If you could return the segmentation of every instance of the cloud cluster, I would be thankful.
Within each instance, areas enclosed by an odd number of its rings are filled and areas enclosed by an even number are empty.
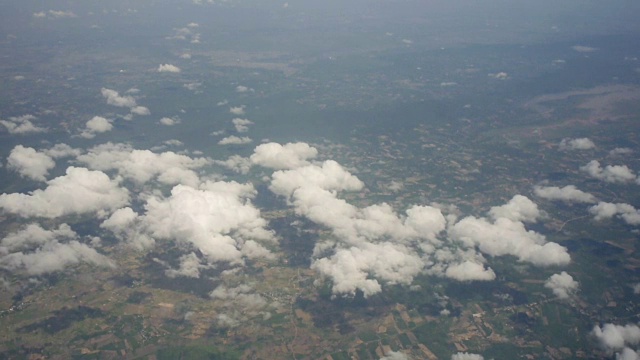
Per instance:
[[[10,134],[18,134],[39,133],[46,132],[48,129],[41,127],[37,126],[31,121],[36,119],[36,117],[32,115],[28,114],[23,116],[15,117],[10,117],[9,120],[4,120],[0,119],[0,124],[3,125]]]
[[[101,92],[102,96],[107,100],[107,104],[112,105],[118,107],[122,107],[129,108],[131,113],[124,119],[130,120],[132,115],[132,114],[144,116],[146,115],[150,115],[149,109],[143,106],[138,106],[134,97],[128,95],[122,96],[116,91],[111,89],[103,88],[102,87]]]
[[[92,171],[86,168],[68,167],[65,175],[47,181],[47,187],[43,190],[39,189],[27,194],[18,193],[4,194],[0,195],[0,208],[7,212],[24,217],[33,217],[54,218],[66,215],[95,213],[102,216],[105,211],[115,210],[129,202],[129,194],[127,190],[119,186],[118,182],[110,179],[107,175],[100,171]]]
[[[105,171],[115,170],[120,175],[139,184],[143,184],[153,179],[165,184],[173,185],[181,183],[197,187],[200,182],[200,178],[194,170],[207,165],[212,161],[206,158],[194,158],[169,151],[158,154],[148,150],[133,149],[130,145],[118,143],[105,143],[89,149],[87,153],[76,157],[79,162],[86,165],[91,169]]]
[[[593,195],[582,191],[578,189],[573,185],[568,185],[561,188],[553,186],[548,187],[542,186],[534,186],[534,194],[539,197],[550,200],[558,200],[570,203],[576,202],[579,203],[594,203],[598,201]]]
[[[629,347],[640,345],[640,328],[637,324],[617,325],[610,323],[606,323],[602,327],[595,325],[591,333],[596,339],[601,347],[608,353],[619,352],[616,358],[621,359],[638,359],[638,353]]]
[[[482,253],[493,256],[513,255],[521,261],[530,263],[537,266],[556,266],[565,265],[570,262],[570,256],[567,249],[554,242],[547,242],[543,235],[526,229],[524,222],[535,222],[540,215],[536,205],[529,199],[521,195],[516,195],[505,205],[491,208],[489,212],[491,219],[471,217],[464,218],[452,226],[449,231],[449,236],[463,246],[469,248],[477,247]]]
[[[560,272],[562,273],[552,275],[545,283],[544,286],[549,289],[560,299],[568,299],[575,295],[576,292],[578,291],[579,283],[573,279],[573,277],[564,271]]]
[[[86,263],[98,266],[113,267],[113,262],[89,246],[78,241],[78,235],[66,224],[61,224],[57,229],[46,230],[37,224],[29,224],[17,231],[9,234],[0,241],[0,268],[12,271],[23,271],[30,275],[40,275],[64,270],[66,267],[80,263]]]
[[[563,138],[559,144],[559,149],[564,151],[571,150],[585,150],[592,149],[596,147],[593,141],[588,138],[577,138],[573,139],[569,138]]]
[[[49,171],[55,167],[55,162],[48,154],[41,152],[37,152],[35,149],[18,145],[12,149],[7,159],[7,167],[19,173],[22,177],[26,177],[38,181],[45,181]]]
[[[468,217],[456,222],[456,216],[445,217],[440,209],[432,206],[413,205],[402,214],[396,213],[392,207],[385,203],[360,208],[340,198],[342,192],[362,190],[365,184],[333,160],[311,163],[307,160],[317,156],[317,150],[303,143],[282,145],[271,143],[258,146],[251,157],[253,163],[278,170],[272,174],[269,189],[276,194],[284,197],[294,208],[296,214],[330,230],[334,237],[316,243],[311,266],[320,276],[331,280],[334,294],[354,294],[358,289],[368,296],[381,291],[383,284],[410,284],[416,275],[423,272],[462,281],[485,281],[495,279],[496,275],[491,268],[487,268],[482,253],[494,256],[513,255],[524,261],[540,266],[566,265],[570,260],[567,249],[553,242],[547,242],[542,235],[526,229],[524,222],[536,222],[542,216],[536,204],[524,196],[516,195],[506,204],[489,209],[489,219]]]
[[[617,203],[599,202],[598,204],[589,208],[589,212],[594,215],[594,219],[598,221],[611,218],[617,216],[625,221],[628,225],[640,225],[640,212],[631,205],[624,203]]]
[[[635,181],[636,177],[632,170],[625,165],[607,165],[606,167],[602,168],[598,160],[593,160],[580,168],[581,171],[585,172],[592,177],[610,183],[627,183]]]

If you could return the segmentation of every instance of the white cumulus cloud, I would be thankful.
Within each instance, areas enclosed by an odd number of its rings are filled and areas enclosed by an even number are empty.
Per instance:
[[[561,188],[553,186],[548,187],[542,186],[534,186],[534,192],[536,196],[550,200],[559,200],[570,203],[572,202],[585,203],[594,203],[598,200],[593,195],[582,191],[578,189],[573,185],[568,185]]]
[[[55,167],[55,162],[50,156],[45,153],[36,151],[35,149],[29,147],[25,147],[21,145],[17,145],[10,153],[7,160],[7,167],[18,172],[22,176],[38,181],[45,181],[49,171]]]
[[[544,286],[552,291],[554,295],[561,299],[568,299],[575,295],[579,287],[579,283],[573,279],[574,278],[563,270],[560,274],[554,274],[545,282]]]

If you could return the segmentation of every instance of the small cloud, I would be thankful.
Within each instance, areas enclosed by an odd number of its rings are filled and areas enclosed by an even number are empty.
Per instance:
[[[484,360],[484,358],[482,355],[471,353],[463,352],[459,352],[451,356],[451,360]]]
[[[253,91],[254,90],[246,86],[238,85],[235,90],[239,93],[244,93],[249,91]]]
[[[574,185],[568,185],[562,188],[552,186],[552,187],[535,186],[534,191],[535,195],[542,198],[550,200],[559,200],[570,203],[570,202],[587,203],[594,203],[597,201],[595,196],[577,189]]]
[[[402,42],[405,44],[413,44],[413,41],[408,39],[402,39]]]
[[[599,50],[596,48],[591,47],[587,46],[579,45],[575,45],[570,48],[577,52],[584,53],[588,53],[593,52]]]
[[[147,107],[141,106],[136,106],[130,109],[131,113],[142,116],[145,116],[150,115],[150,111]]]
[[[633,150],[630,148],[626,148],[626,147],[624,148],[616,148],[610,151],[609,154],[611,156],[623,155],[627,155],[633,153]]]
[[[39,133],[45,132],[48,130],[45,128],[39,127],[33,124],[32,120],[36,120],[35,116],[27,114],[22,116],[16,117],[10,117],[9,120],[0,120],[0,125],[4,126],[10,134],[16,134]]]
[[[187,59],[185,60],[191,59],[192,55],[189,53],[184,53],[180,55],[181,60],[182,59]]]
[[[113,128],[111,121],[103,117],[96,116],[86,122],[86,127],[80,136],[89,139],[95,137],[96,134],[111,131]]]
[[[494,73],[489,74],[489,76],[499,80],[505,80],[509,78],[509,75],[505,72],[499,72],[499,73],[492,74]]]
[[[593,141],[588,138],[575,138],[577,139],[563,138],[559,144],[559,149],[564,151],[573,150],[585,150],[592,149],[596,147]]]
[[[230,111],[231,114],[236,115],[244,115],[245,113],[245,106],[243,105],[236,107],[230,107],[229,111]]]
[[[162,64],[158,66],[157,71],[158,72],[178,73],[182,72],[180,71],[182,70],[178,67],[174,65],[170,64]]]
[[[199,89],[201,87],[202,83],[198,82],[195,82],[191,83],[183,84],[183,87],[191,91],[195,91]]]
[[[65,11],[49,10],[49,15],[54,18],[73,18],[77,17],[77,15],[70,11]]]
[[[176,118],[162,117],[159,121],[160,124],[167,126],[172,126],[180,123],[181,122],[180,119]]]
[[[573,277],[564,271],[559,274],[554,274],[546,281],[544,286],[549,289],[560,299],[568,299],[575,295],[579,287],[579,283],[573,279]]]
[[[234,118],[232,121],[237,132],[241,133],[249,131],[248,130],[248,126],[254,124],[253,122],[247,119],[238,118]]]
[[[247,144],[252,142],[252,139],[248,137],[229,136],[224,138],[217,143],[220,145],[234,145]]]
[[[457,83],[455,82],[441,82],[440,85],[442,87],[448,87],[457,85]]]
[[[48,15],[43,11],[39,12],[33,13],[33,17],[38,18],[44,18]]]

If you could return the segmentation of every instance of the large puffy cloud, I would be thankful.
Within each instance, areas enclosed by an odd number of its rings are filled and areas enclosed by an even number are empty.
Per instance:
[[[254,149],[254,153],[250,158],[251,162],[264,167],[276,169],[292,169],[307,165],[309,164],[308,159],[314,159],[317,155],[317,149],[308,145],[309,144],[298,142],[300,143],[288,143],[284,145],[276,143],[268,143],[259,145]]]
[[[496,276],[493,270],[489,268],[485,269],[484,265],[476,262],[467,260],[461,263],[452,265],[446,269],[445,274],[448,278],[451,278],[460,281],[469,281],[473,280],[478,281],[485,281],[494,280]]]
[[[623,219],[628,225],[640,225],[640,212],[631,205],[624,203],[617,203],[599,202],[598,204],[589,208],[589,212],[594,215],[594,219],[599,221],[602,220],[617,216]]]
[[[634,181],[636,177],[632,170],[625,165],[607,165],[606,167],[602,168],[600,164],[597,160],[593,160],[579,168],[588,174],[592,177],[606,182],[615,183],[626,183]]]
[[[37,224],[30,224],[15,232],[8,235],[0,241],[0,268],[12,271],[23,271],[30,275],[40,275],[63,270],[68,266],[77,264],[82,262],[94,265],[110,267],[114,266],[112,261],[89,246],[78,241],[76,233],[66,224],[60,225],[58,229],[46,230]]]
[[[0,124],[4,126],[10,134],[18,134],[37,133],[46,132],[48,129],[41,127],[37,126],[31,121],[36,119],[36,117],[32,115],[27,114],[22,116],[16,117],[10,117],[9,120],[4,120],[0,119]]]
[[[45,190],[36,190],[28,194],[16,193],[0,195],[0,207],[5,211],[25,217],[36,217],[53,218],[65,215],[76,214],[99,213],[99,215],[106,211],[114,210],[128,203],[129,199],[128,191],[120,187],[118,183],[110,179],[107,175],[100,171],[91,171],[85,168],[70,167],[66,170],[66,174],[48,181]]]
[[[142,215],[141,220],[146,232],[155,239],[168,239],[192,246],[201,251],[212,263],[221,261],[240,265],[245,257],[254,257],[259,253],[257,243],[247,244],[251,241],[270,242],[274,241],[274,234],[266,229],[267,223],[260,215],[260,211],[251,204],[250,200],[256,193],[252,185],[232,182],[207,182],[198,189],[182,185],[175,186],[171,192],[171,196],[167,198],[151,197],[145,206],[146,214]],[[266,256],[266,249],[260,247]]]
[[[586,150],[595,148],[593,141],[587,138],[578,138],[574,139],[564,138],[559,144],[559,148],[562,150]]]
[[[568,185],[561,188],[553,186],[548,187],[542,186],[535,186],[534,191],[535,195],[542,198],[552,200],[560,200],[566,202],[591,203],[594,203],[598,200],[593,195],[582,191],[578,189],[573,185]]]
[[[493,256],[514,255],[521,261],[528,262],[538,266],[567,265],[570,261],[570,256],[565,248],[555,243],[546,241],[543,235],[526,229],[522,220],[534,221],[540,213],[532,202],[525,197],[517,195],[506,205],[492,208],[490,214],[494,218],[493,222],[485,218],[465,217],[449,229],[449,236],[455,241],[468,248],[477,247],[481,252]]]
[[[147,150],[137,150],[126,144],[120,144],[106,143],[89,149],[88,153],[78,156],[77,160],[93,169],[104,171],[117,170],[118,174],[139,184],[143,184],[155,178],[162,183],[171,185],[180,184],[186,184],[192,186],[198,186],[200,180],[194,169],[201,168],[210,163],[210,159],[202,158],[192,158],[169,151],[158,154]]]
[[[564,271],[559,274],[554,274],[545,282],[544,286],[552,291],[558,298],[563,299],[568,299],[574,295],[578,291],[579,283],[573,279],[573,277]]]
[[[17,171],[22,176],[38,181],[45,181],[49,171],[55,167],[55,162],[50,156],[41,152],[37,152],[35,149],[18,145],[13,148],[7,160],[8,168]]]
[[[623,350],[626,347],[640,344],[640,329],[637,324],[617,325],[611,323],[607,323],[601,327],[597,325],[592,329],[592,334],[597,340],[600,346],[605,350],[610,352]]]

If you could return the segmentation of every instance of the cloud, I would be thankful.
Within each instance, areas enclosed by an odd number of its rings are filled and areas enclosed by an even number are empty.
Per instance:
[[[567,249],[554,242],[547,242],[544,236],[531,230],[526,230],[523,221],[534,221],[540,213],[525,196],[517,195],[509,203],[504,206],[492,208],[489,213],[493,217],[493,221],[483,218],[468,217],[464,218],[451,227],[448,232],[451,239],[468,248],[477,247],[482,253],[492,256],[514,255],[521,261],[531,263],[537,266],[555,266],[569,264],[570,258]]]
[[[598,204],[589,208],[589,212],[593,215],[595,220],[599,221],[611,218],[616,215],[630,225],[640,225],[640,212],[631,205],[624,203],[617,203],[599,202]]]
[[[493,280],[497,277],[492,269],[485,269],[483,264],[482,264],[468,260],[462,263],[449,266],[445,272],[445,275],[450,278],[460,281],[488,281]]]
[[[244,115],[245,113],[245,106],[243,105],[236,107],[230,107],[229,111],[230,111],[231,114],[236,115]]]
[[[623,350],[626,346],[634,346],[640,344],[640,328],[636,324],[621,325],[617,325],[610,323],[606,323],[602,327],[595,325],[591,333],[596,339],[601,347],[606,351],[610,352]]]
[[[27,114],[22,116],[16,117],[10,117],[9,120],[0,120],[0,124],[4,126],[10,134],[18,134],[39,133],[46,132],[48,128],[39,127],[33,124],[32,120],[36,120],[35,116]]]
[[[118,107],[125,107],[130,109],[131,113],[124,117],[125,120],[131,120],[134,114],[143,116],[150,115],[150,110],[146,107],[137,105],[136,101],[133,97],[128,95],[122,96],[116,91],[111,89],[103,88],[102,87],[101,92],[102,96],[106,99],[108,104]],[[126,93],[137,93],[139,89],[131,89]]]
[[[509,75],[505,72],[499,72],[499,73],[492,74],[494,73],[489,74],[489,76],[499,80],[505,80],[509,78]]]
[[[627,155],[633,153],[633,150],[630,148],[622,147],[624,148],[615,148],[609,152],[609,155],[612,156],[623,155]]]
[[[181,122],[180,119],[174,118],[164,117],[159,120],[160,125],[161,124],[167,126],[171,126],[179,124]]]
[[[573,185],[568,185],[562,188],[553,186],[549,187],[538,186],[534,186],[534,192],[536,196],[546,199],[551,200],[559,200],[570,203],[572,202],[585,203],[594,203],[598,200],[594,196],[588,193],[582,191],[578,189]]]
[[[239,93],[244,93],[250,91],[254,91],[254,90],[246,86],[238,85],[235,90]]]
[[[200,260],[195,253],[191,252],[191,253],[181,256],[179,260],[180,264],[179,269],[169,269],[164,272],[168,277],[173,278],[180,276],[184,277],[199,278],[200,276],[200,268],[205,268],[208,266],[203,266],[200,262]]]
[[[168,198],[155,196],[148,199],[145,207],[146,213],[142,215],[140,220],[145,232],[156,240],[171,240],[197,249],[211,262],[226,262],[231,264],[240,265],[244,262],[243,258],[254,257],[256,249],[255,244],[245,245],[251,240],[262,242],[275,242],[273,232],[266,229],[267,223],[261,216],[259,210],[252,205],[250,200],[256,193],[252,185],[232,182],[206,182],[199,189],[183,185],[176,185]]]
[[[247,119],[238,118],[234,118],[232,121],[237,132],[241,133],[249,131],[248,130],[248,126],[254,124],[253,122]]]
[[[401,352],[397,352],[392,351],[388,352],[387,352],[384,357],[380,358],[380,360],[409,360],[409,357],[405,354]]]
[[[247,144],[252,142],[252,139],[248,137],[240,137],[232,135],[233,136],[226,137],[222,139],[217,143],[220,145],[236,145]]]
[[[536,222],[540,214],[540,212],[536,204],[526,197],[521,195],[515,195],[507,204],[500,206],[490,208],[489,214],[494,219],[504,218],[515,221],[532,222]]]
[[[464,352],[459,352],[451,356],[451,360],[484,360],[484,358],[482,355]]]
[[[577,139],[563,138],[559,144],[559,149],[564,151],[571,150],[585,150],[592,149],[596,147],[592,140],[585,138],[575,138]]]
[[[544,286],[549,289],[551,289],[554,295],[561,299],[568,299],[575,295],[579,287],[579,283],[573,279],[573,277],[564,271],[559,274],[554,274],[545,282]]]
[[[76,149],[66,144],[62,143],[58,143],[51,148],[43,151],[47,155],[55,159],[69,157],[75,157],[79,156],[82,152],[80,149]]]
[[[635,174],[625,165],[608,165],[603,169],[597,160],[593,160],[579,169],[592,177],[610,183],[627,183],[636,180]]]
[[[570,48],[577,52],[584,53],[588,53],[593,52],[599,50],[596,48],[591,47],[587,46],[579,45],[575,45]]]
[[[243,174],[247,174],[250,170],[252,166],[252,162],[247,158],[237,155],[232,155],[226,161],[217,160],[213,161],[217,164],[225,167],[233,171]]]
[[[94,116],[94,117],[86,122],[86,127],[80,135],[81,137],[88,138],[94,138],[96,133],[102,133],[110,131],[113,129],[113,125],[110,120],[103,117],[98,116]]]
[[[147,107],[141,106],[134,106],[134,107],[130,109],[131,113],[136,115],[145,116],[150,115],[150,111]]]
[[[105,88],[102,88],[101,91],[102,96],[107,100],[107,104],[112,105],[118,107],[123,107],[132,108],[136,106],[136,101],[133,97],[129,96],[120,96],[117,91]]]
[[[119,187],[117,182],[110,179],[107,175],[100,171],[91,171],[85,168],[70,167],[66,170],[66,174],[48,181],[45,190],[36,190],[28,194],[16,193],[0,195],[0,206],[4,211],[24,217],[33,217],[54,218],[66,215],[96,213],[101,214],[105,211],[114,210],[128,203],[129,195],[127,190]]]
[[[178,73],[182,72],[180,71],[182,70],[178,67],[174,65],[170,64],[162,64],[158,66],[157,71],[158,72]]]
[[[13,148],[8,157],[7,162],[8,168],[17,171],[22,177],[26,177],[38,181],[45,181],[49,171],[55,167],[55,162],[50,156],[41,152],[37,152],[35,149],[18,145]]]
[[[308,159],[314,159],[317,155],[317,149],[305,143],[288,143],[283,145],[276,143],[262,144],[256,147],[253,154],[250,158],[252,163],[265,167],[275,169],[292,169],[307,165],[309,164]]]
[[[0,241],[0,268],[11,271],[24,271],[30,275],[40,275],[64,270],[65,268],[82,262],[98,266],[113,267],[113,262],[106,257],[87,245],[77,241],[77,234],[66,224],[61,224],[58,229],[46,230],[37,224],[29,224],[17,231],[8,235]]]
[[[85,154],[78,156],[77,160],[93,169],[103,171],[116,170],[118,174],[139,184],[143,184],[153,179],[165,184],[173,185],[182,183],[197,187],[200,182],[199,175],[193,171],[211,163],[208,158],[193,158],[175,153],[170,151],[157,154],[148,150],[137,150],[126,144],[105,143],[92,148]]]
[[[49,10],[48,13],[52,18],[72,18],[77,17],[77,15],[70,11],[53,10]]]

